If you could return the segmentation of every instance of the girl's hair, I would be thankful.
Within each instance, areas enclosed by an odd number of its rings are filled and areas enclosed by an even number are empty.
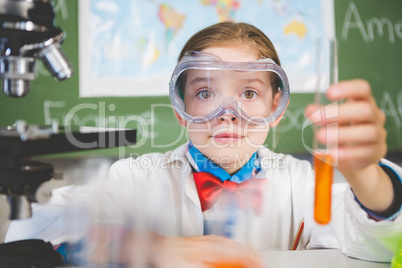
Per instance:
[[[258,58],[270,58],[280,65],[280,61],[276,51],[270,39],[260,30],[254,26],[246,23],[222,22],[210,26],[199,31],[190,38],[184,46],[179,56],[179,62],[187,51],[200,51],[212,47],[222,47],[235,44],[247,46],[254,50],[256,53]]]

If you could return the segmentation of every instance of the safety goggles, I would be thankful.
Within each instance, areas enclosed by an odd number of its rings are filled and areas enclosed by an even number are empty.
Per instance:
[[[288,104],[290,91],[287,77],[282,68],[269,58],[251,62],[225,62],[213,55],[201,52],[189,51],[180,61],[173,72],[169,86],[169,93],[171,102],[176,112],[184,119],[191,122],[198,123],[220,118],[226,114],[230,114],[247,123],[256,124],[268,124],[273,122],[284,113]]]

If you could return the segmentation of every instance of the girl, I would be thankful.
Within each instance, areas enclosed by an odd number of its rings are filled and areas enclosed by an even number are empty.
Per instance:
[[[258,212],[247,214],[247,235],[240,240],[249,244],[256,250],[278,250],[324,248],[339,248],[348,256],[373,261],[390,261],[396,245],[391,238],[402,235],[402,225],[400,213],[402,193],[401,178],[402,171],[398,166],[382,159],[386,153],[386,132],[384,128],[385,116],[377,106],[367,82],[362,80],[344,81],[330,87],[327,95],[332,101],[347,100],[337,108],[339,116],[319,122],[323,125],[338,123],[338,130],[328,125],[325,133],[318,133],[319,141],[330,146],[338,142],[338,151],[330,153],[339,158],[337,167],[349,184],[335,184],[333,188],[332,221],[327,225],[319,225],[314,222],[312,214],[314,181],[310,164],[287,155],[277,154],[262,146],[270,128],[278,124],[287,106],[289,90],[286,75],[280,67],[280,62],[272,43],[260,30],[246,23],[223,22],[211,26],[198,32],[188,40],[181,53],[170,84],[170,97],[176,115],[181,125],[187,128],[190,141],[173,151],[163,154],[147,154],[135,160],[129,159],[117,161],[110,170],[109,180],[139,184],[142,179],[152,184],[157,182],[167,186],[172,196],[170,200],[181,197],[180,201],[167,206],[180,220],[180,235],[184,238],[164,239],[163,243],[169,251],[165,258],[190,266],[233,259],[253,267],[261,265],[255,253],[224,237],[215,234],[230,236],[234,234],[217,227],[224,208],[230,210],[230,203],[224,203],[220,198],[226,192],[236,192],[248,182],[257,182],[260,194],[242,198],[260,202]],[[165,163],[152,169],[140,166],[146,158],[153,163]],[[310,104],[304,112],[309,116],[322,107]],[[227,211],[222,225],[230,225],[231,214]]]

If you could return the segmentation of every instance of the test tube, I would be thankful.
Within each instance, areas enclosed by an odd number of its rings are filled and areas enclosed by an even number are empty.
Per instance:
[[[315,174],[315,191],[314,214],[315,221],[320,224],[328,224],[331,218],[331,192],[333,177],[333,167],[336,163],[330,153],[331,148],[327,144],[322,144],[317,141],[317,134],[320,129],[325,128],[332,125],[328,124],[323,125],[319,123],[314,125],[313,155]],[[317,73],[317,83],[315,95],[315,103],[323,107],[320,111],[320,116],[321,122],[337,115],[337,114],[333,112],[338,110],[333,108],[335,105],[337,109],[337,103],[333,103],[328,100],[326,94],[330,85],[338,82],[337,51],[336,40],[327,38],[321,38],[316,41],[317,57]]]

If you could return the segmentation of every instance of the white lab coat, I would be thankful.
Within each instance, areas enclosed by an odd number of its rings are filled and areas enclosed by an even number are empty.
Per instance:
[[[372,261],[391,261],[397,241],[396,237],[402,237],[402,216],[398,216],[392,221],[386,220],[377,222],[369,218],[367,214],[357,203],[349,186],[345,183],[338,183],[333,185],[332,211],[332,218],[329,225],[318,225],[313,220],[314,180],[310,163],[306,161],[301,161],[289,155],[276,154],[266,148],[262,148],[257,151],[263,169],[256,177],[266,177],[268,181],[264,196],[264,204],[260,215],[251,217],[246,221],[247,235],[246,241],[253,245],[256,250],[290,250],[300,223],[304,217],[305,227],[298,249],[327,248],[340,248],[347,256]],[[135,159],[125,159],[117,161],[110,169],[109,180],[125,184],[145,184],[151,188],[157,185],[166,190],[163,205],[164,215],[173,215],[181,223],[175,222],[180,227],[179,234],[185,236],[198,236],[203,234],[203,217],[190,163],[185,156],[187,145],[183,145],[175,150],[163,154],[157,153],[147,154]],[[400,177],[402,173],[401,168],[385,160],[383,161],[397,171]],[[173,195],[168,196],[167,192]]]
[[[150,228],[164,235],[196,236],[203,235],[203,217],[195,184],[193,179],[191,166],[186,156],[187,143],[174,150],[164,154],[158,153],[146,154],[135,159],[129,158],[120,160],[113,164],[109,171],[108,184],[97,188],[80,187],[59,189],[53,192],[53,197],[48,205],[35,206],[32,219],[22,221],[14,221],[10,226],[5,242],[30,238],[37,238],[57,244],[71,239],[71,227],[76,237],[80,236],[77,226],[71,226],[71,215],[62,210],[69,202],[79,203],[83,200],[89,204],[90,212],[97,216],[114,218],[116,222],[129,221],[138,228]],[[304,218],[305,227],[298,249],[329,248],[340,248],[347,256],[372,261],[391,261],[399,237],[402,237],[402,216],[398,215],[395,219],[376,222],[370,218],[354,199],[354,195],[346,183],[337,183],[333,185],[332,212],[331,222],[327,225],[318,225],[313,221],[314,179],[310,163],[296,159],[290,155],[276,154],[265,148],[260,148],[258,152],[262,170],[256,176],[268,179],[261,212],[258,216],[251,214],[239,224],[244,236],[239,238],[245,240],[257,250],[290,250],[300,223]],[[389,161],[382,161],[394,169],[402,178],[402,169]],[[98,194],[102,187],[104,194]],[[92,196],[88,191],[97,193]],[[103,212],[99,214],[99,206]]]

